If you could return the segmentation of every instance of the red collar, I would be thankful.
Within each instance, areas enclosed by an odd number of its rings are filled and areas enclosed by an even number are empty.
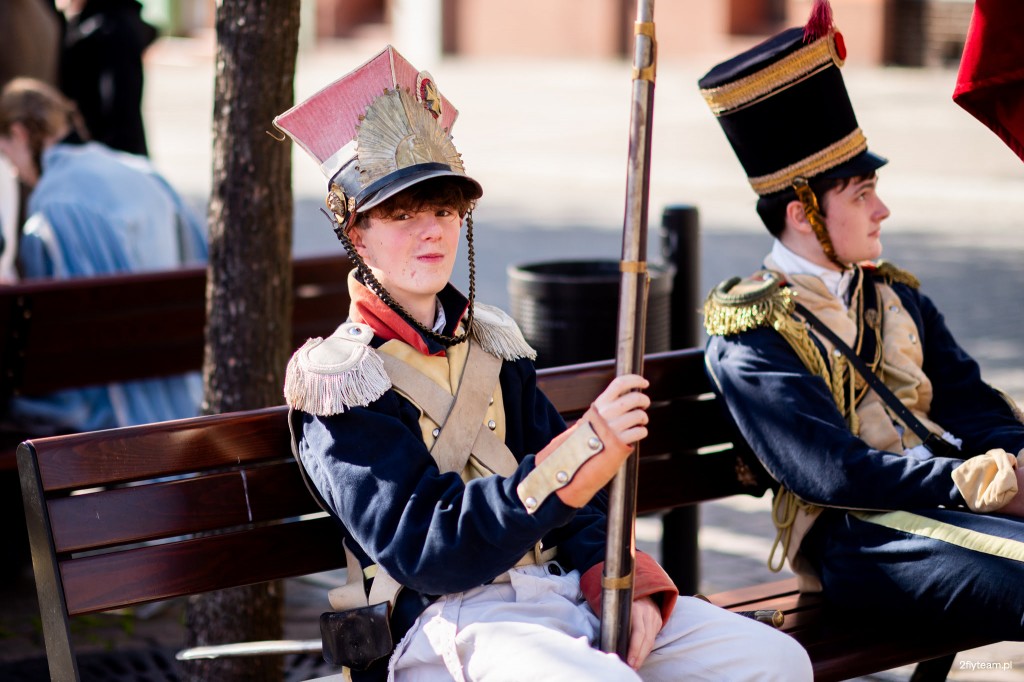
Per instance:
[[[432,352],[420,331],[387,305],[374,293],[357,279],[353,269],[348,278],[348,288],[351,301],[349,315],[351,321],[368,325],[372,328],[376,336],[386,341],[397,339],[406,343],[425,355],[445,356],[445,348],[441,347]],[[465,307],[458,318],[461,319],[465,314]],[[436,342],[429,345],[437,347]]]

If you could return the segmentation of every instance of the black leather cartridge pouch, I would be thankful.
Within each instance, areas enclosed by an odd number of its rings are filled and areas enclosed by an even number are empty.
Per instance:
[[[329,663],[343,666],[360,671],[364,670],[377,660],[390,656],[394,649],[394,645],[390,627],[390,603],[384,603],[338,612],[325,612],[319,617],[323,648],[323,657]]]

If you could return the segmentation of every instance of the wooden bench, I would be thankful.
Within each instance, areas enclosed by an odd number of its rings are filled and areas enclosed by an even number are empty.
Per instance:
[[[61,280],[38,280],[0,287],[0,412],[4,411],[10,397],[40,395],[54,391],[122,381],[159,377],[201,370],[203,358],[206,297],[206,267],[195,267],[180,270]],[[294,302],[292,324],[293,344],[296,348],[309,337],[329,334],[348,311],[348,295],[345,277],[351,265],[345,255],[296,259],[293,264]],[[37,434],[0,434],[0,471],[15,468],[14,452],[18,443]]]
[[[184,595],[337,569],[345,565],[340,543],[323,541],[337,534],[332,521],[321,513],[303,485],[290,452],[285,407],[29,441],[19,447],[18,460],[49,663],[53,680],[79,679],[68,618]],[[640,512],[652,512],[740,494],[763,495],[768,482],[710,392],[700,349],[649,355],[645,367],[652,399],[650,437],[642,444],[638,501]],[[809,650],[818,680],[838,680],[937,658],[923,679],[943,679],[957,651],[985,644],[986,640],[936,637],[921,627],[901,631],[887,628],[883,617],[869,623],[832,610],[818,598],[797,595],[792,579],[710,596],[713,602],[734,610],[779,609],[785,613],[785,629]],[[613,376],[612,361],[541,370],[540,385],[568,419],[578,416]]]
[[[0,287],[0,417],[5,413],[11,396],[30,396],[112,382],[165,376],[201,370],[203,358],[206,297],[206,267],[196,267],[179,270],[63,280],[38,280]],[[349,302],[345,277],[352,265],[345,255],[296,259],[293,263],[293,345],[298,346],[309,337],[329,334],[347,311]],[[14,453],[19,442],[40,435],[17,430],[0,430],[0,540],[12,548],[13,559],[0,567],[0,578],[20,568],[27,561]]]

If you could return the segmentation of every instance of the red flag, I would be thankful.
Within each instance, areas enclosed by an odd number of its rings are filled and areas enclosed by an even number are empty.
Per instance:
[[[1024,4],[1019,0],[976,0],[953,96],[954,101],[996,133],[1020,158],[1024,161]]]

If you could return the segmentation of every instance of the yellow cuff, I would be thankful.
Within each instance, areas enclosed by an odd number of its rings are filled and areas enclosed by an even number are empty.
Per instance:
[[[1018,464],[1018,459],[1001,449],[993,449],[983,454],[970,458],[951,472],[954,482],[971,510],[984,513],[996,511],[1010,501],[1016,494],[1018,490],[1015,470]],[[1020,456],[1024,462],[1024,450]]]
[[[533,514],[551,494],[569,484],[576,473],[584,463],[604,450],[604,444],[597,435],[589,422],[580,421],[575,428],[573,433],[520,482],[517,488],[517,495],[529,513]]]

